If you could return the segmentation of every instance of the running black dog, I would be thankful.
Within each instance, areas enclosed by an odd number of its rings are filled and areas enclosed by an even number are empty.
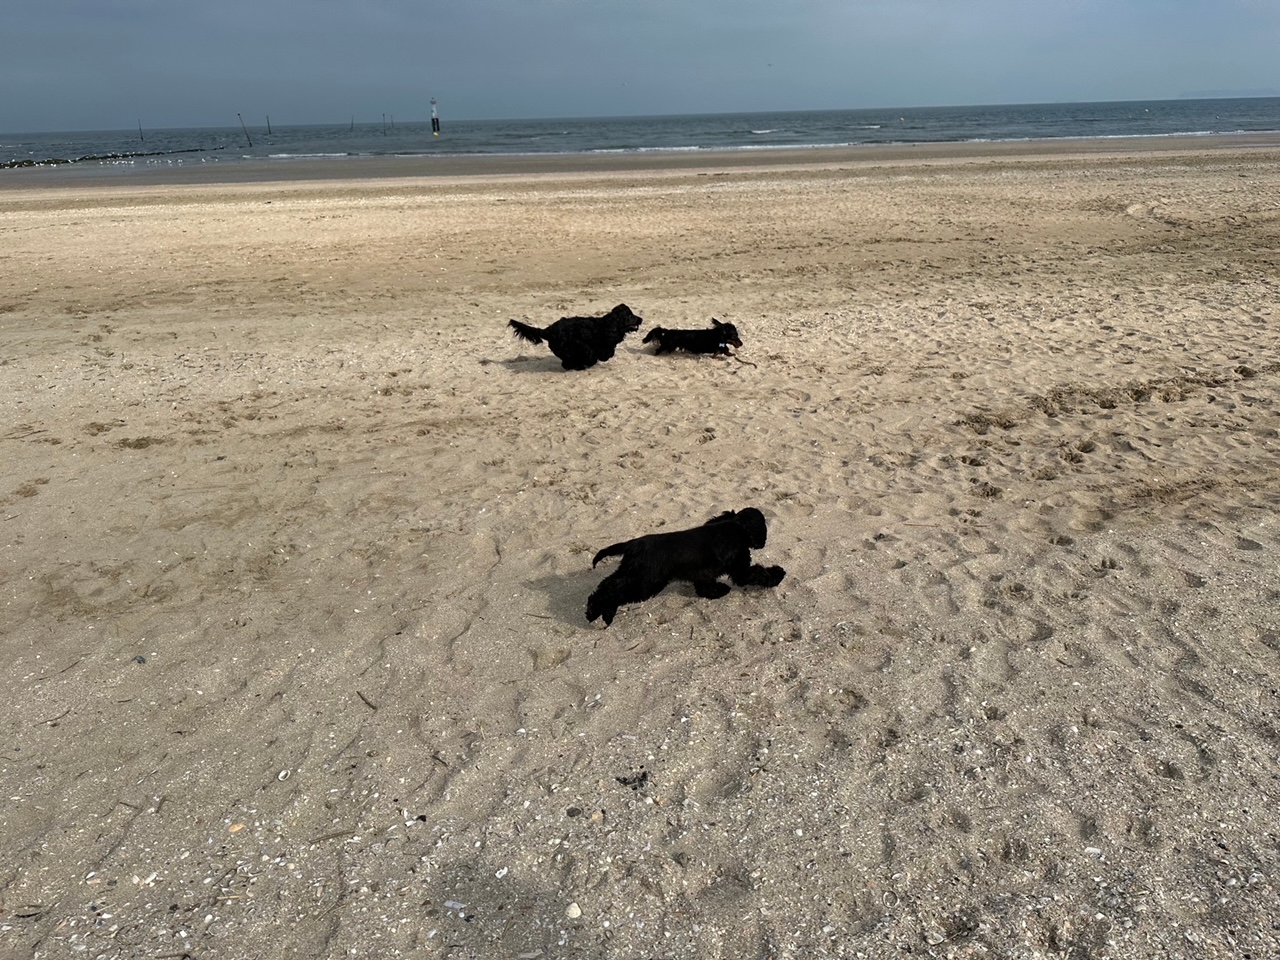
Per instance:
[[[619,304],[603,317],[563,317],[546,328],[540,328],[515,320],[509,322],[517,337],[534,344],[539,344],[545,341],[555,356],[561,360],[563,368],[569,370],[581,370],[613,358],[616,347],[628,333],[635,331],[642,322],[642,318],[633,313],[625,304]]]
[[[702,330],[689,330],[654,327],[644,338],[643,343],[657,342],[656,355],[675,350],[681,350],[692,353],[730,355],[729,346],[741,348],[742,344],[735,325],[721,322],[712,317],[713,328]]]
[[[727,574],[738,586],[776,587],[786,575],[781,566],[764,567],[751,562],[750,550],[764,548],[767,536],[766,520],[760,510],[750,507],[742,510],[723,513],[694,529],[652,534],[608,546],[594,556],[593,567],[606,557],[621,556],[618,569],[603,580],[587,601],[586,616],[590,623],[602,617],[607,628],[612,622],[619,606],[642,601],[657,595],[673,580],[691,581],[698,596],[709,599],[721,598],[730,591],[730,587],[717,579]]]

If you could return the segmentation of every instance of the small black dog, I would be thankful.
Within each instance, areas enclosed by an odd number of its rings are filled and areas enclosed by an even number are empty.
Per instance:
[[[613,358],[616,347],[628,333],[635,331],[642,322],[642,318],[633,313],[625,304],[619,304],[603,317],[563,317],[546,328],[539,328],[514,320],[508,321],[517,337],[534,344],[540,344],[545,340],[554,355],[561,360],[563,368],[569,370],[581,370]]]
[[[781,566],[764,567],[751,562],[750,550],[764,548],[767,536],[766,520],[760,510],[750,507],[736,512],[726,512],[693,529],[652,534],[608,546],[594,556],[593,567],[606,557],[621,556],[620,567],[603,580],[587,601],[586,616],[590,623],[602,617],[607,628],[612,622],[620,605],[642,601],[657,595],[673,580],[691,581],[698,596],[709,599],[721,598],[731,590],[717,579],[726,574],[739,586],[776,587],[786,575]]]
[[[689,330],[654,327],[641,342],[648,343],[655,340],[657,344],[655,355],[670,351],[679,350],[695,353],[730,355],[729,346],[741,348],[742,344],[735,325],[730,323],[723,323],[712,317],[713,328],[702,330]]]

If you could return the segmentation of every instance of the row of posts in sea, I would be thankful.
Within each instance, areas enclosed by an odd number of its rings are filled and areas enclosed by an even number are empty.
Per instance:
[[[431,106],[431,121],[433,136],[439,136],[440,129],[437,102],[433,97],[430,102]],[[382,113],[382,130],[384,137],[388,132],[388,119],[390,122],[390,130],[395,131],[394,116]],[[241,113],[236,113],[247,141],[248,146],[252,148],[252,140]],[[266,118],[267,135],[272,136],[272,130],[269,114]],[[139,129],[140,141],[145,141],[140,120],[139,121]],[[351,119],[350,129],[354,133],[354,115]]]
[[[220,150],[223,146],[209,148],[199,148],[157,151],[135,151],[88,155],[72,159],[68,158],[51,157],[41,160],[23,159],[0,162],[0,169],[68,164],[87,161],[110,161],[159,156],[181,153],[205,152],[209,149]],[[431,99],[431,120],[433,136],[439,136],[440,127],[436,99]],[[394,116],[384,113],[382,117],[383,135],[387,135],[388,130],[394,131]],[[249,147],[253,146],[251,136],[241,114],[236,113]],[[146,142],[144,130],[139,118],[138,124],[139,140],[141,144]],[[266,115],[266,129],[268,137],[273,134],[269,115]],[[350,122],[350,129],[354,133],[355,121],[353,116]]]

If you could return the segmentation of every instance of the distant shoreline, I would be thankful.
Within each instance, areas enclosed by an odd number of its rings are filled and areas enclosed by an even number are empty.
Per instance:
[[[0,191],[11,189],[191,185],[210,185],[429,178],[497,177],[535,175],[634,173],[915,162],[919,161],[1066,158],[1075,155],[1151,155],[1280,148],[1280,132],[1103,138],[1067,138],[751,149],[718,149],[566,154],[407,156],[366,156],[196,162],[160,166],[119,163],[91,165],[65,164],[0,170]]]

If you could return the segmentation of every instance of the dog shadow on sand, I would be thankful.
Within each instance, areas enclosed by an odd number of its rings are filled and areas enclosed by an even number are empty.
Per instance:
[[[580,629],[604,629],[601,621],[594,624],[587,622],[585,611],[588,597],[613,570],[615,566],[602,563],[600,567],[563,575],[551,575],[527,581],[527,585],[547,597],[546,613],[529,611],[531,616],[542,617],[555,620]],[[668,585],[658,596],[683,596],[692,602],[701,602],[690,584],[678,581]],[[634,611],[641,608],[641,604],[632,604],[622,609]],[[659,597],[653,597],[651,602],[656,602]]]
[[[533,356],[524,355],[513,358],[501,359],[484,358],[478,362],[483,366],[500,366],[514,373],[537,374],[548,374],[552,373],[563,374],[568,373],[562,367],[560,361],[553,356]]]
[[[585,370],[564,370],[560,360],[553,355],[522,355],[503,359],[485,358],[479,360],[480,366],[500,366],[513,373],[528,374],[555,374],[563,376],[581,376],[602,368],[606,369],[620,358],[625,358],[629,364],[631,358],[648,358],[652,356],[651,351],[637,346],[620,345],[611,361],[602,361]],[[681,354],[678,356],[696,360],[698,356]]]
[[[569,574],[545,576],[528,581],[528,586],[545,595],[547,599],[546,613],[532,614],[536,616],[545,616],[577,628],[588,628],[593,626],[586,621],[585,612],[587,598],[597,586],[606,571],[588,569]]]

